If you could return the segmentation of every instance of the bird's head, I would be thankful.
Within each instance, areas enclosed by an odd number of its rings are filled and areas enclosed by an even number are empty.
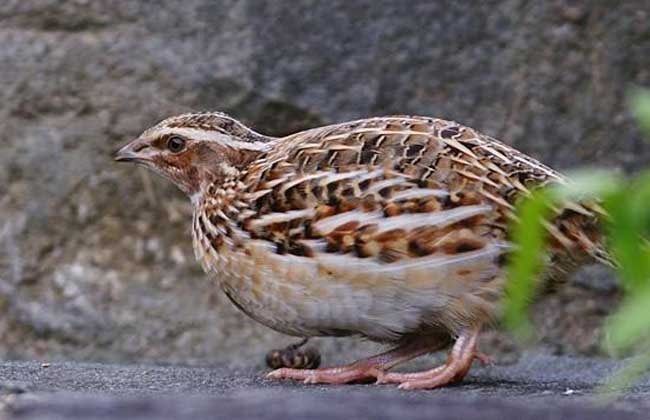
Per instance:
[[[185,114],[168,118],[143,132],[140,136],[119,149],[115,154],[115,161],[136,163],[148,168],[170,180],[192,198],[201,191],[201,187],[205,182],[218,183],[236,174],[260,154],[269,150],[272,138],[261,135],[251,130],[238,121],[224,114],[214,112]]]

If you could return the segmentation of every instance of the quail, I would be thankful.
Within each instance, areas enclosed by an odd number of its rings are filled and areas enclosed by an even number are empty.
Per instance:
[[[463,380],[475,359],[486,359],[476,348],[480,332],[498,320],[505,288],[505,266],[510,248],[509,231],[517,200],[544,185],[567,182],[566,178],[549,167],[495,139],[453,121],[419,116],[390,116],[364,119],[306,130],[280,138],[261,135],[230,116],[216,111],[173,116],[148,129],[116,153],[115,160],[138,163],[172,181],[190,198],[193,207],[192,236],[196,258],[215,283],[240,310],[269,328],[297,337],[332,336],[357,336],[393,346],[386,352],[342,366],[316,369],[280,368],[268,374],[270,378],[334,384],[360,382],[397,383],[401,389],[432,389]],[[574,268],[591,261],[608,261],[598,223],[601,212],[596,204],[573,202],[556,209],[547,227],[551,240],[543,283],[561,283]],[[412,358],[451,347],[448,359],[442,366],[416,373],[393,373],[390,369]]]

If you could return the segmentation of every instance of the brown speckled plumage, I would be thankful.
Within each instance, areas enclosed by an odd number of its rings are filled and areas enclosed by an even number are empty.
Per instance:
[[[120,151],[117,159],[134,160],[170,178],[192,198],[195,210],[192,227],[196,257],[236,306],[256,320],[278,331],[302,337],[360,335],[376,341],[398,343],[397,350],[341,368],[309,370],[281,369],[272,373],[272,377],[301,379],[310,382],[345,382],[375,378],[385,382],[401,382],[403,388],[429,388],[460,380],[477,354],[476,336],[482,327],[496,321],[504,288],[503,266],[508,248],[508,226],[516,200],[538,186],[566,181],[559,173],[500,142],[454,122],[425,117],[395,116],[366,119],[313,129],[279,139],[260,135],[220,112],[175,116],[153,127]],[[591,259],[607,260],[597,227],[598,206],[581,203],[567,203],[548,226],[551,237],[549,280],[560,281],[571,268]],[[447,345],[456,338],[449,362],[442,368],[414,376],[384,373],[388,369],[404,360]],[[182,151],[169,151],[170,138],[183,143]]]

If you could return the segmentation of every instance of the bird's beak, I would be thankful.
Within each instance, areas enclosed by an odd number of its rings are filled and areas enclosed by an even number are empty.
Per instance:
[[[148,160],[148,153],[151,148],[139,139],[136,139],[122,147],[114,153],[114,160],[120,162],[143,162]]]

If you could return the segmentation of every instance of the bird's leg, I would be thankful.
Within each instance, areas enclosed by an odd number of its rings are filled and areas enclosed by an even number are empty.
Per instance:
[[[356,382],[369,382],[382,375],[384,371],[421,355],[440,349],[448,343],[444,340],[429,338],[416,339],[389,351],[339,367],[312,369],[300,369],[280,368],[269,373],[267,377],[275,379],[288,379],[299,380],[305,383],[321,383],[338,384]]]
[[[460,381],[465,377],[471,366],[474,359],[478,359],[485,363],[489,358],[483,354],[477,352],[477,344],[479,333],[479,329],[471,329],[460,334],[455,343],[448,357],[447,362],[443,365],[427,371],[412,373],[386,373],[378,378],[381,383],[400,383],[399,389],[431,389],[443,386]]]

